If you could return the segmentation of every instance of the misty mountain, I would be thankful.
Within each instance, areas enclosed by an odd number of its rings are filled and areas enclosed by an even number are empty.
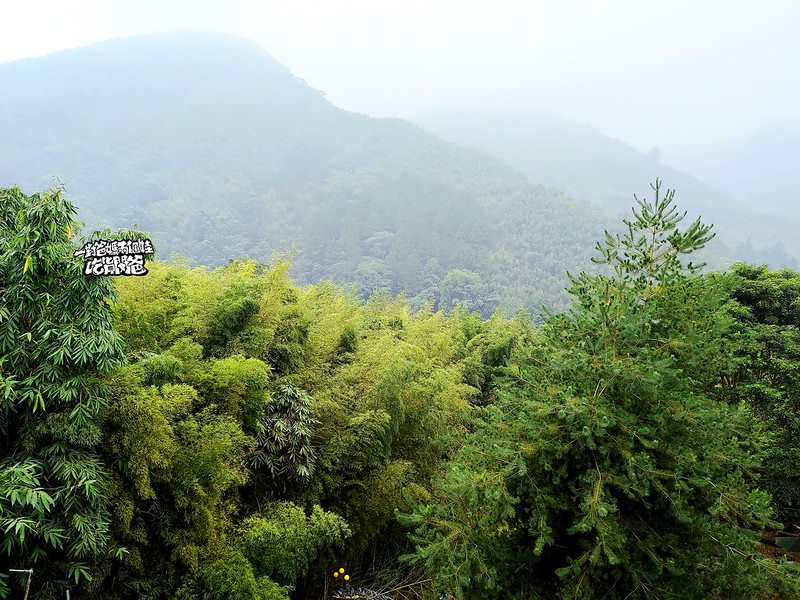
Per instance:
[[[730,259],[770,263],[774,266],[797,266],[800,255],[799,220],[760,212],[767,204],[763,200],[797,178],[797,145],[775,163],[776,137],[763,139],[760,145],[753,144],[743,145],[739,152],[722,154],[701,171],[717,177],[708,177],[722,189],[715,188],[684,172],[661,164],[658,148],[642,153],[618,139],[611,138],[590,127],[552,114],[530,111],[449,110],[416,115],[410,119],[425,129],[450,141],[485,151],[503,160],[527,176],[531,181],[563,190],[570,198],[591,203],[605,210],[628,213],[635,193],[641,197],[650,194],[649,183],[658,177],[676,191],[676,202],[693,217],[701,216],[705,222],[714,223],[718,236],[713,245]],[[771,180],[775,185],[762,188],[764,180]],[[754,200],[750,208],[738,200]],[[717,258],[725,263],[724,255]]]
[[[243,254],[266,262],[274,251],[290,256],[294,277],[301,283],[330,277],[362,294],[407,292],[416,306],[430,300],[447,309],[457,303],[487,313],[495,307],[538,309],[542,303],[563,306],[564,271],[582,268],[607,222],[602,214],[555,191],[531,184],[519,172],[482,153],[446,142],[402,120],[372,118],[340,110],[254,44],[235,36],[184,31],[129,38],[0,66],[0,185],[18,184],[29,193],[62,182],[88,226],[138,227],[150,233],[160,258],[183,254],[196,264],[219,265]]]
[[[800,187],[800,126],[796,123],[785,123],[780,126],[766,127],[753,132],[702,156],[695,157],[690,163],[692,171],[715,186],[755,206],[764,206],[791,216],[796,221],[800,221],[800,202],[797,191]]]

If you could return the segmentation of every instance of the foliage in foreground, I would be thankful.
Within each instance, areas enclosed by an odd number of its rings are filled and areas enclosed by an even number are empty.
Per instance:
[[[397,559],[404,553],[428,585],[459,593],[459,598],[686,598],[791,597],[798,594],[785,564],[755,557],[753,530],[772,522],[768,490],[776,496],[779,517],[793,519],[797,508],[796,435],[798,274],[737,266],[732,274],[704,277],[681,259],[710,240],[710,229],[697,222],[680,232],[670,193],[663,199],[657,183],[655,204],[641,203],[625,237],[609,236],[597,248],[608,275],[572,277],[573,308],[534,330],[527,318],[410,310],[403,300],[380,295],[364,304],[328,282],[301,288],[289,281],[285,262],[268,267],[243,259],[213,271],[151,261],[147,277],[120,279],[84,278],[73,255],[74,211],[58,192],[26,196],[18,190],[3,190],[2,237],[0,440],[0,522],[2,530],[0,597],[16,594],[24,580],[5,577],[5,569],[35,567],[31,598],[59,598],[67,586],[84,598],[223,598],[275,600],[323,597],[332,566],[344,566],[357,580],[373,573],[410,573]],[[454,282],[449,298],[465,306]]]
[[[275,593],[270,581],[301,594],[318,595],[331,563],[358,562],[368,549],[405,545],[404,535],[395,527],[394,510],[409,507],[401,491],[423,499],[431,476],[442,469],[454,441],[462,431],[470,406],[487,394],[486,380],[508,352],[521,326],[498,318],[486,322],[458,311],[451,316],[424,311],[413,315],[402,302],[382,298],[365,305],[327,283],[300,289],[287,280],[284,262],[269,268],[241,260],[214,271],[152,262],[148,277],[119,281],[118,324],[127,345],[129,365],[116,371],[109,383],[110,401],[104,424],[108,464],[116,464],[114,538],[131,552],[125,561],[103,565],[96,589],[98,597],[128,598],[132,588],[142,598],[180,589],[183,598],[212,597],[231,585],[213,576],[218,570],[241,571],[243,580],[260,597]]]
[[[56,577],[59,582],[46,585],[39,597],[61,597],[66,578],[79,585],[90,578],[90,563],[113,550],[109,543],[109,489],[106,471],[98,455],[102,437],[98,417],[107,404],[99,375],[122,363],[122,342],[115,328],[110,304],[115,292],[107,279],[82,277],[82,261],[73,256],[74,209],[58,190],[28,197],[17,188],[0,191],[0,389],[0,571],[5,576],[9,569],[33,568],[46,580]],[[9,592],[0,578],[0,598]]]
[[[15,189],[3,191],[2,390],[3,463],[0,472],[0,516],[4,530],[2,569],[35,567],[32,598],[60,597],[66,586],[87,598],[240,597],[267,598],[319,593],[331,564],[347,563],[355,574],[391,557],[406,541],[393,516],[396,508],[409,508],[403,492],[425,499],[431,476],[441,471],[464,427],[471,405],[487,401],[492,371],[504,362],[524,325],[498,317],[485,322],[458,309],[450,316],[425,310],[412,314],[404,301],[378,297],[365,305],[327,282],[301,289],[288,280],[285,262],[268,267],[241,260],[214,271],[150,262],[148,276],[115,280],[83,277],[75,253],[73,207],[58,192],[29,196]],[[0,597],[19,590],[19,581],[0,577]]]
[[[800,274],[787,269],[771,272],[767,268],[736,264],[723,279],[732,301],[728,308],[735,322],[725,341],[734,352],[734,358],[723,374],[718,395],[728,403],[747,402],[769,430],[763,470],[764,486],[773,495],[777,517],[782,521],[800,525],[800,401]]]
[[[770,497],[755,486],[758,424],[746,405],[718,403],[703,392],[726,359],[723,336],[731,324],[721,306],[725,297],[713,279],[697,276],[698,265],[683,264],[682,257],[703,246],[713,236],[699,220],[680,232],[671,192],[662,198],[656,181],[654,202],[640,202],[625,236],[607,236],[604,244],[598,244],[599,262],[613,267],[613,276],[579,276],[572,279],[573,310],[566,314],[552,316],[502,380],[498,401],[489,407],[435,491],[432,502],[420,504],[402,520],[416,529],[417,551],[406,559],[425,566],[433,576],[447,577],[465,598],[712,598],[790,597],[799,593],[795,576],[753,551],[758,535],[749,530],[770,523]]]

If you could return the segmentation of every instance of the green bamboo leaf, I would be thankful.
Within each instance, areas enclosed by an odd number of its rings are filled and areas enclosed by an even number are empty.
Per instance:
[[[38,409],[44,410],[45,407],[43,398],[40,392],[37,392],[35,398],[32,411],[33,412],[35,413]]]

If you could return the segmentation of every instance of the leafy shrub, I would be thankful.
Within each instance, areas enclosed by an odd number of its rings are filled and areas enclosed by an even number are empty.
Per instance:
[[[206,557],[195,571],[189,575],[175,596],[176,600],[288,600],[292,589],[278,584],[266,577],[256,577],[250,564],[240,551],[228,548],[223,550],[216,556]]]
[[[239,528],[240,547],[243,553],[249,560],[257,574],[290,584],[306,572],[313,560],[324,550],[328,550],[341,545],[352,534],[345,520],[334,513],[327,512],[315,505],[310,515],[306,515],[305,511],[292,503],[279,502],[271,505],[260,515],[254,515],[245,519]]]

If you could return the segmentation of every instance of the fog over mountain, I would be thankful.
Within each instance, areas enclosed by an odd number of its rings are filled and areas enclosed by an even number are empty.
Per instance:
[[[497,307],[536,311],[544,304],[564,306],[565,271],[585,265],[594,243],[610,219],[554,190],[535,186],[514,169],[481,152],[450,144],[400,119],[377,119],[340,110],[252,42],[226,34],[178,32],[129,38],[0,66],[0,88],[9,91],[0,98],[0,185],[20,184],[27,190],[43,189],[61,180],[89,226],[140,227],[153,235],[160,258],[183,254],[196,264],[219,265],[244,254],[267,262],[275,250],[291,257],[294,276],[301,282],[332,278],[362,294],[406,292],[417,307],[428,301],[448,309],[458,302],[487,314]]]
[[[650,195],[649,185],[657,176],[678,192],[679,207],[714,224],[719,235],[706,256],[716,268],[738,260],[795,266],[800,250],[795,220],[760,214],[690,175],[662,165],[657,151],[644,153],[593,129],[550,114],[528,111],[448,111],[420,116],[416,122],[456,146],[399,119],[378,119],[341,110],[252,41],[226,34],[184,30],[105,42],[84,48],[0,65],[0,185],[19,184],[31,191],[62,182],[89,225],[138,226],[152,233],[162,257],[183,255],[196,264],[217,265],[244,254],[266,261],[276,251],[292,258],[293,275],[301,282],[330,277],[365,296],[376,292],[407,293],[418,307],[427,300],[445,308],[459,301],[488,314],[494,307],[538,309],[542,303],[563,306],[565,272],[582,268],[600,232],[633,204],[633,194]]]
[[[782,124],[763,128],[743,134],[734,140],[688,158],[682,163],[706,181],[753,206],[783,212],[794,220],[800,219],[800,199],[797,194],[800,187],[800,121],[788,121]]]
[[[800,120],[800,73],[795,64],[800,52],[800,38],[794,30],[800,16],[800,4],[793,0],[724,0],[655,2],[575,0],[559,2],[500,0],[490,3],[445,0],[392,3],[363,0],[305,0],[261,3],[245,0],[168,1],[34,0],[0,5],[0,19],[10,25],[0,40],[0,63],[133,35],[189,26],[232,33],[251,39],[341,108],[376,116],[404,116],[454,106],[477,108],[517,107],[546,109],[619,138],[642,152],[659,146],[666,164],[696,173],[687,161],[713,152],[752,133]]]
[[[714,225],[720,236],[716,242],[726,244],[733,259],[794,266],[800,256],[800,215],[797,201],[789,190],[800,178],[798,146],[793,141],[800,141],[798,134],[790,130],[780,130],[752,138],[722,153],[697,160],[698,170],[707,176],[706,182],[690,173],[663,164],[658,147],[642,153],[619,139],[604,135],[595,129],[551,113],[528,110],[450,110],[418,114],[411,121],[448,140],[481,149],[503,160],[526,175],[531,181],[560,189],[574,199],[590,202],[608,211],[628,213],[635,193],[640,197],[649,193],[649,183],[657,176],[677,191],[676,198],[682,208]]]

